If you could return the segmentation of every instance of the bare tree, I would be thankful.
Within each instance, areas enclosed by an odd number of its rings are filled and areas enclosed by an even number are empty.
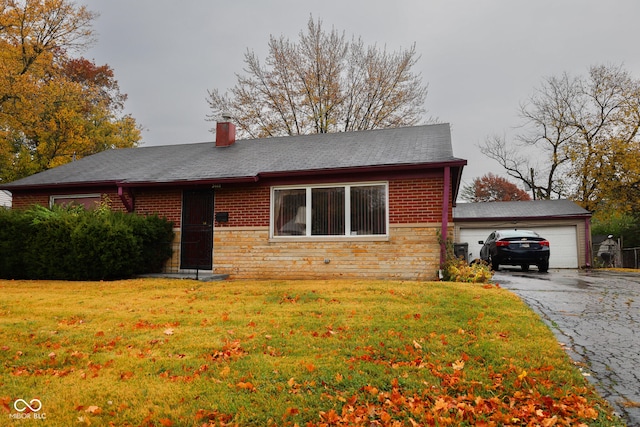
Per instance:
[[[409,49],[391,53],[373,46],[365,47],[361,39],[347,41],[345,35],[334,29],[327,33],[322,29],[322,21],[309,18],[306,32],[300,32],[298,42],[294,43],[283,37],[277,38],[270,36],[269,53],[264,66],[253,51],[246,52],[244,74],[237,74],[237,84],[225,94],[216,89],[208,91],[208,101],[211,111],[206,120],[215,121],[224,113],[229,114],[237,124],[239,134],[250,137],[262,137],[371,129],[414,125],[421,121],[425,112],[423,105],[427,92],[420,75],[413,73],[412,68],[418,60],[414,45]]]
[[[510,176],[524,183],[532,190],[534,198],[548,199],[568,197],[581,202],[585,208],[592,210],[603,204],[610,204],[619,199],[619,192],[639,183],[640,171],[635,159],[639,153],[638,130],[640,126],[640,84],[620,67],[606,66],[592,66],[587,77],[571,77],[566,73],[559,77],[548,77],[526,103],[520,106],[520,114],[524,121],[521,132],[511,144],[503,137],[488,138],[480,148],[483,153],[498,162]],[[630,197],[623,204],[629,204]]]

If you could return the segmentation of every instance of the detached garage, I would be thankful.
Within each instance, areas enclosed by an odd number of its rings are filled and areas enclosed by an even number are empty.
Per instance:
[[[490,202],[482,203],[458,203],[454,210],[455,232],[455,243],[468,243],[469,259],[478,258],[482,246],[477,242],[484,241],[494,230],[519,228],[532,230],[549,240],[551,249],[550,268],[577,268],[591,265],[590,243],[591,239],[590,224],[591,213],[570,200],[538,200],[536,201]]]

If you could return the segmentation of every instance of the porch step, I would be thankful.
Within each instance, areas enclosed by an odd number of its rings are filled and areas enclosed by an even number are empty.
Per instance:
[[[221,281],[226,279],[230,276],[227,274],[214,274],[205,272],[201,272],[197,273],[193,272],[186,273],[158,273],[146,274],[137,276],[137,277],[150,278],[158,278],[181,279],[188,279],[202,281],[202,282]]]

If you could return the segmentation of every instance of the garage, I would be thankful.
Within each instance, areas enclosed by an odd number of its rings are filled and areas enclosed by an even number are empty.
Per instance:
[[[578,257],[577,226],[557,226],[555,227],[526,227],[530,230],[535,231],[550,242],[550,251],[549,268],[579,268]],[[459,243],[468,243],[469,253],[469,259],[474,259],[478,257],[482,246],[477,241],[484,241],[494,229],[471,229],[461,228],[460,231]]]
[[[479,257],[481,246],[478,242],[486,240],[490,233],[496,230],[517,228],[535,231],[550,242],[551,255],[550,260],[550,268],[577,268],[591,265],[590,242],[590,213],[573,202],[566,200],[543,200],[535,201],[468,203],[459,203],[454,210],[455,232],[455,243],[468,243],[468,258],[471,260]]]

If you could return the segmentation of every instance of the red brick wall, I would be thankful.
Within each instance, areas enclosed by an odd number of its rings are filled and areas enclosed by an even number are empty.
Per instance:
[[[426,178],[389,181],[389,202],[390,224],[432,223],[441,221],[442,194],[444,181],[442,176]],[[229,212],[229,223],[216,223],[216,227],[261,226],[269,226],[270,204],[270,188],[265,186],[231,187],[215,189],[214,204],[215,212]],[[182,189],[167,189],[149,188],[135,190],[135,212],[143,215],[157,214],[173,221],[176,227],[180,227],[182,204]],[[15,192],[13,196],[13,208],[23,209],[35,204],[48,206],[50,193],[40,192],[25,193]],[[115,210],[126,210],[115,189],[79,189],[66,192],[56,191],[52,194],[74,194],[103,193],[103,199]],[[448,219],[452,221],[451,210]]]
[[[26,209],[32,206],[37,204],[42,206],[49,207],[49,194],[37,193],[26,193],[12,192],[12,208],[18,210],[22,209]]]
[[[444,181],[443,177],[426,178],[389,181],[389,200],[390,224],[433,223],[441,222],[442,216],[442,206]],[[215,212],[229,212],[229,223],[216,223],[216,227],[261,226],[269,226],[270,204],[270,187],[255,187],[249,188],[223,188],[215,190]],[[448,218],[452,220],[450,209]]]
[[[108,204],[112,210],[125,210],[115,190],[108,188],[94,189],[96,188],[84,189],[78,189],[68,190],[38,191],[30,192],[14,191],[12,194],[12,208],[17,210],[26,209],[36,204],[46,207],[50,207],[50,196],[62,196],[86,194],[101,194],[102,202]]]
[[[135,192],[135,212],[141,215],[146,215],[157,214],[161,217],[165,217],[174,223],[174,227],[179,227],[181,223],[182,201],[182,189],[137,189]]]
[[[389,181],[389,204],[390,224],[430,223],[441,222],[442,218],[442,208],[444,181],[443,177],[436,178]],[[452,220],[452,212],[449,208],[449,219]]]
[[[229,216],[229,221],[225,223],[216,223],[216,227],[262,226],[269,226],[270,206],[270,187],[262,187],[240,188],[224,188],[216,189],[214,197],[215,212],[228,212]]]

